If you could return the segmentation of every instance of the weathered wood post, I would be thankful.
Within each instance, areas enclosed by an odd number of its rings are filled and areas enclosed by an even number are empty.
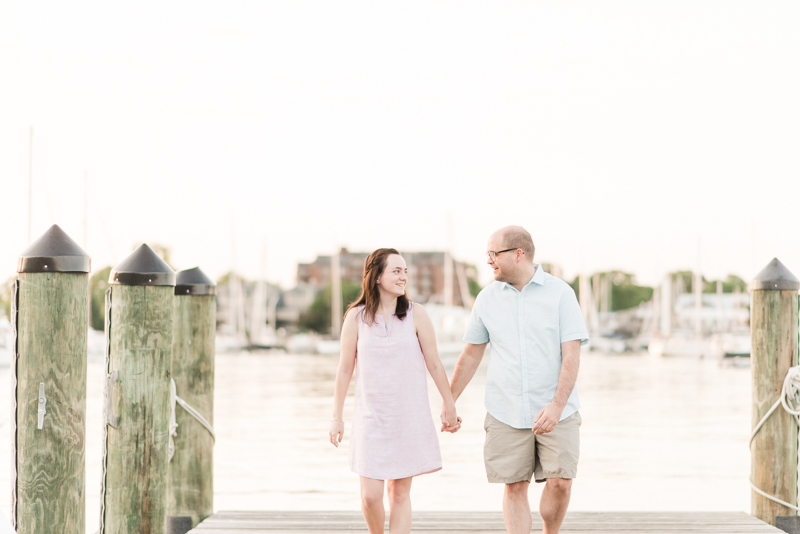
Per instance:
[[[100,534],[164,534],[166,527],[167,477],[169,435],[169,400],[173,326],[172,320],[175,279],[175,272],[144,243],[111,271],[106,306],[106,331],[108,348],[105,416],[105,440]]]
[[[83,534],[85,530],[85,459],[86,405],[89,256],[57,225],[53,225],[45,234],[22,253],[18,263],[12,322],[16,328],[15,357],[11,364],[14,407],[12,435],[12,521],[18,533],[54,533]]]
[[[798,325],[798,291],[800,283],[779,260],[773,259],[751,282],[752,388],[752,424],[754,429],[781,397],[784,381],[790,368],[798,364],[797,347]],[[779,405],[756,432],[751,442],[751,483],[761,491],[793,506],[797,506],[798,428],[795,418]],[[772,525],[776,525],[776,516],[795,516],[796,511],[752,490],[751,514]]]
[[[178,272],[176,281],[173,318],[173,342],[172,375],[178,402],[172,406],[177,427],[173,437],[174,451],[169,465],[168,534],[183,534],[213,513],[213,453],[214,437],[212,431],[215,358],[216,303],[215,299],[216,285],[198,267]],[[196,418],[190,410],[194,410],[203,420]]]

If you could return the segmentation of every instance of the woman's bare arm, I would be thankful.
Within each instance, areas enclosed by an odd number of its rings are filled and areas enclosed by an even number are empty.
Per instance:
[[[414,303],[414,323],[427,368],[444,402],[444,406],[441,416],[443,425],[441,430],[453,432],[457,431],[460,425],[451,391],[444,367],[438,354],[435,332],[432,321],[423,306]]]
[[[343,408],[350,382],[354,371],[358,333],[357,315],[359,311],[354,308],[349,311],[345,318],[340,339],[340,358],[335,378],[333,418],[330,431],[330,439],[332,444],[336,446],[342,441],[344,433]]]

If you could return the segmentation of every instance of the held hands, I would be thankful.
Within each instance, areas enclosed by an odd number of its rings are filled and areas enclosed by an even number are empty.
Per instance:
[[[564,408],[551,403],[541,410],[535,419],[532,430],[537,435],[551,432],[555,428],[559,421]]]
[[[330,440],[332,444],[338,448],[339,443],[342,441],[344,433],[344,421],[334,419],[331,423],[330,432]]]
[[[442,426],[441,433],[446,431],[452,433],[457,432],[460,428],[463,419],[457,415],[455,405],[450,406],[449,408],[444,404],[441,415]]]

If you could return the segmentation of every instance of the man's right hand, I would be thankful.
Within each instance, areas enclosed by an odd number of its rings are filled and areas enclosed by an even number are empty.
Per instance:
[[[452,433],[457,432],[460,428],[462,420],[456,413],[455,406],[448,409],[447,406],[443,406],[441,416],[442,424],[441,431],[444,432],[446,431]]]

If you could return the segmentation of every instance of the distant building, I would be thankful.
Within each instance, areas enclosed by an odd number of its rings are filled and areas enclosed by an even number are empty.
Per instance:
[[[302,263],[298,264],[298,283],[310,284],[320,290],[325,288],[331,282],[331,256],[318,256],[314,262],[310,263]],[[346,248],[342,248],[339,255],[341,279],[360,286],[362,280],[365,261],[369,254],[367,253],[351,253]]]
[[[291,289],[283,291],[277,306],[277,320],[278,324],[297,324],[301,314],[311,306],[317,293],[317,289],[315,286],[301,282]]]
[[[411,299],[421,303],[429,303],[445,304],[445,252],[411,252],[413,253],[403,253],[408,265],[410,286],[408,292]],[[469,289],[469,280],[474,280],[478,277],[475,268],[462,262],[453,261],[452,294],[452,305],[471,308],[473,299]]]
[[[415,302],[445,304],[445,252],[403,252],[409,271],[409,283],[407,289],[410,298]],[[474,267],[462,262],[454,261],[452,277],[452,305],[471,307],[470,280],[476,280],[477,276]],[[331,256],[318,256],[313,263],[298,264],[298,282],[314,286],[319,290],[324,289],[331,281]],[[340,254],[340,268],[342,280],[360,285],[362,281],[364,264],[369,253],[353,253],[342,247]]]

